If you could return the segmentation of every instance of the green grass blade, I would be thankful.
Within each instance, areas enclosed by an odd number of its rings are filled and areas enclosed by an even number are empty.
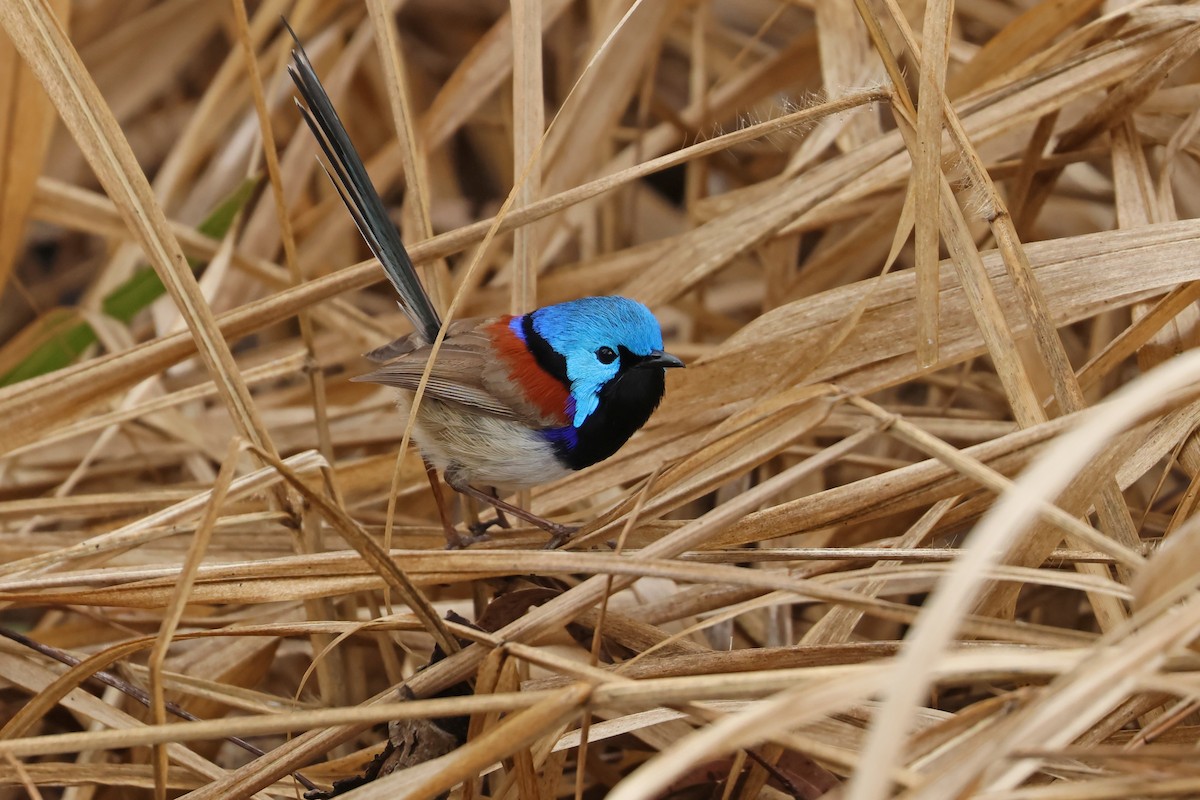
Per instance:
[[[18,364],[0,377],[0,386],[8,386],[68,366],[98,339],[90,323],[72,311],[70,319],[54,318],[37,337],[41,342]],[[145,266],[140,268],[127,280],[115,289],[102,301],[101,308],[106,315],[127,324],[140,312],[165,293],[165,288],[153,268]],[[258,178],[247,178],[198,225],[197,231],[218,240],[226,234],[258,185]],[[204,263],[189,259],[189,264],[195,272]]]

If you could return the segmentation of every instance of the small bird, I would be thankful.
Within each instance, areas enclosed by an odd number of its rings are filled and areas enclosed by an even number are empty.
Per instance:
[[[498,524],[506,526],[505,511],[553,533],[552,545],[563,541],[574,529],[546,519],[500,499],[497,491],[514,491],[549,482],[610,457],[646,422],[665,394],[665,368],[684,367],[682,360],[664,351],[660,324],[645,305],[625,297],[587,297],[540,308],[529,313],[450,322],[417,413],[413,437],[424,459],[450,547],[464,546],[444,508],[435,470],[441,470],[452,489],[496,507]],[[363,164],[294,31],[295,44],[289,72],[307,106],[296,104],[333,169],[325,169],[373,254],[378,258],[400,298],[399,305],[414,326],[414,332],[365,354],[379,369],[355,379],[404,389],[401,405],[406,407],[430,359],[431,345],[443,325]]]

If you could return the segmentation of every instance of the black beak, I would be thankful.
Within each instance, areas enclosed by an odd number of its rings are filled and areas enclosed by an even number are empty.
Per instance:
[[[685,365],[683,361],[675,356],[660,350],[653,350],[636,364],[637,367],[683,368]]]

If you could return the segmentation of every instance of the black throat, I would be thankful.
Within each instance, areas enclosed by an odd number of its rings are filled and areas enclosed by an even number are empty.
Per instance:
[[[665,389],[665,370],[660,367],[639,367],[635,365],[636,357],[621,347],[622,368],[617,377],[605,384],[599,394],[599,402],[597,408],[574,433],[574,437],[564,436],[551,439],[562,462],[574,470],[582,469],[610,457],[639,429],[645,424],[662,399]]]

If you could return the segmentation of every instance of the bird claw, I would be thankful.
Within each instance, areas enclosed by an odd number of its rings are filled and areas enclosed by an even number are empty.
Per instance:
[[[552,534],[544,549],[549,550],[554,550],[558,549],[569,542],[575,533],[581,529],[581,526],[572,526],[553,523],[553,528],[548,530]]]
[[[470,526],[471,533],[466,536],[461,535],[454,531],[452,536],[447,532],[447,541],[444,549],[449,550],[459,550],[466,549],[476,543],[490,540],[490,536],[482,530],[476,530],[476,525]]]
[[[480,520],[469,525],[468,528],[473,536],[483,538],[488,538],[486,532],[493,527],[504,529],[510,528],[511,526],[506,517],[498,515],[496,518],[489,520]]]

